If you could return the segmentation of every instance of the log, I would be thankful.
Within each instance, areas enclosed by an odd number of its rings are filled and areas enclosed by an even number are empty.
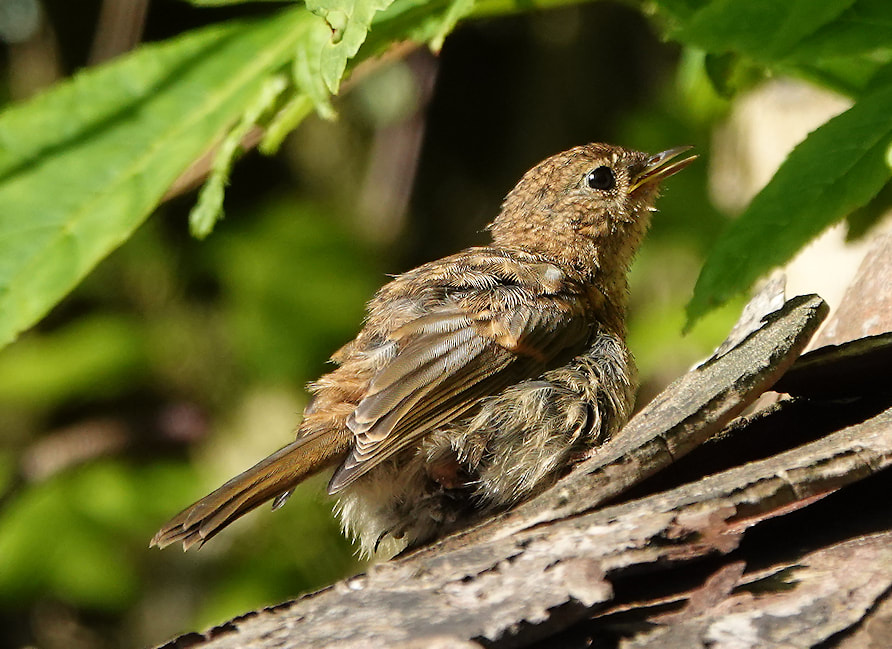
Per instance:
[[[247,614],[202,634],[192,633],[169,642],[165,647],[251,648],[320,647],[527,647],[538,646],[707,647],[811,647],[854,628],[847,642],[852,647],[863,647],[890,625],[888,596],[892,589],[892,512],[864,493],[892,493],[892,402],[888,390],[873,390],[860,398],[845,381],[845,405],[832,403],[834,417],[823,416],[815,398],[835,400],[836,394],[797,387],[826,384],[825,375],[841,369],[858,376],[859,363],[875,368],[876,340],[816,351],[796,362],[827,310],[815,295],[793,299],[673,384],[631,420],[621,434],[597,450],[548,492],[491,520],[294,601]],[[790,391],[797,394],[731,423],[737,415],[791,368]],[[797,522],[841,518],[867,501],[869,511],[825,538]],[[702,478],[704,467],[716,473]]]

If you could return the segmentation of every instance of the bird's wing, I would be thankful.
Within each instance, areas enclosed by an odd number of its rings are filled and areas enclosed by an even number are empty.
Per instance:
[[[590,329],[577,298],[535,290],[517,283],[516,274],[505,278],[496,273],[481,288],[466,290],[458,298],[447,298],[433,307],[428,305],[426,314],[399,327],[388,336],[396,351],[371,380],[368,389],[347,422],[355,437],[352,451],[331,479],[328,492],[336,493],[391,456],[415,442],[426,433],[464,413],[482,397],[493,394],[516,382],[533,377],[583,349],[589,336]]]

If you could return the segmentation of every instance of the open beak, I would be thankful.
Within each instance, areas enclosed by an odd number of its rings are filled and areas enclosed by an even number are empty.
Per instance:
[[[644,185],[655,185],[685,168],[696,159],[698,155],[694,155],[674,161],[679,155],[692,149],[692,146],[680,146],[661,152],[650,157],[644,169],[635,177],[628,190],[630,194]]]

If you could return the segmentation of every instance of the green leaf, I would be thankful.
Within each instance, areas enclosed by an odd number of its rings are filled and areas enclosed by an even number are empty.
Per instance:
[[[731,99],[735,94],[753,86],[764,78],[764,72],[761,67],[756,67],[748,60],[730,53],[722,54],[706,54],[704,62],[705,71],[717,94],[724,99]]]
[[[782,2],[775,0],[713,0],[691,16],[685,25],[671,36],[711,52],[736,52],[745,54],[757,60],[770,63],[782,60],[792,53],[801,42],[821,28],[832,23],[852,5],[855,0],[786,0]]]
[[[846,219],[847,227],[846,242],[856,241],[869,232],[871,228],[881,221],[886,215],[892,205],[892,182],[888,182],[870,202],[848,215]],[[892,147],[889,148],[887,163],[892,169]]]
[[[263,2],[274,2],[281,3],[289,0],[184,0],[191,5],[208,7],[242,4],[247,4]]]
[[[356,55],[366,38],[374,17],[378,12],[387,9],[394,0],[307,0],[306,5],[309,10],[323,18],[331,30],[331,36],[322,48],[321,59],[321,73],[326,85],[332,93],[337,93],[346,68],[347,61]]]
[[[431,49],[435,52],[439,52],[442,48],[446,36],[454,30],[458,22],[470,14],[473,10],[477,0],[453,0],[450,4],[448,9],[439,28],[435,34],[431,39],[430,44]]]
[[[740,60],[746,66],[755,63],[786,73],[792,73],[854,97],[860,94],[866,82],[878,68],[892,61],[892,4],[886,0],[792,0],[788,2],[769,0],[712,0],[705,3],[694,0],[656,0],[660,15],[665,19],[667,33],[673,38],[707,52],[711,78],[717,82],[718,91],[734,90],[738,83],[724,84],[725,78],[732,69],[721,69],[730,62]]]
[[[789,156],[766,187],[755,197],[747,209],[723,234],[712,249],[698,279],[692,300],[687,307],[688,326],[708,311],[747,289],[760,276],[775,266],[786,262],[804,245],[828,226],[871,200],[892,175],[886,156],[892,143],[892,82],[864,95],[852,108],[827,122],[809,135]]]
[[[814,83],[850,97],[858,97],[869,87],[875,84],[875,77],[877,73],[885,68],[888,62],[878,61],[861,56],[844,57],[820,59],[816,58],[810,62],[796,63],[796,71],[798,75]]]
[[[318,114],[325,119],[333,119],[337,116],[330,100],[331,94],[325,82],[322,67],[322,53],[329,40],[329,32],[324,23],[316,18],[309,27],[305,37],[298,42],[292,64],[292,73],[295,85],[312,103]]]
[[[178,175],[243,114],[261,88],[268,73],[288,61],[310,15],[300,7],[254,23],[238,22],[210,27],[161,44],[144,47],[132,55],[84,73],[37,98],[0,114],[0,291],[0,347],[38,319],[146,218]]]
[[[269,110],[286,89],[288,83],[283,75],[272,75],[266,82],[251,105],[247,108],[238,125],[227,134],[216,153],[209,178],[202,188],[198,202],[193,208],[189,215],[191,233],[198,238],[204,238],[209,234],[218,220],[222,217],[224,189],[228,181],[232,165],[237,155],[242,151],[241,142],[258,122],[263,113]]]
[[[396,40],[414,39],[419,42],[441,37],[468,8],[464,0],[315,3],[329,12],[341,9],[346,17],[339,43],[332,43],[329,25],[300,6],[261,21],[219,25],[147,47],[105,66],[90,70],[35,99],[0,114],[0,240],[0,348],[39,319],[109,252],[124,241],[155,207],[180,173],[216,142],[220,143],[212,173],[192,220],[193,230],[207,232],[220,212],[229,167],[239,151],[239,137],[274,100],[278,108],[261,148],[272,151],[308,112],[310,102],[324,118],[334,116],[328,87],[336,86],[347,67],[381,52]],[[295,87],[264,97],[264,85],[291,62]],[[376,15],[374,40],[354,57]]]
[[[858,0],[834,20],[824,25],[799,43],[792,54],[797,62],[810,62],[817,58],[823,59],[856,55],[884,51],[888,54],[892,54],[892,3],[887,0]]]
[[[270,122],[258,147],[261,152],[267,155],[272,155],[276,153],[287,135],[298,126],[301,121],[313,110],[313,102],[306,96],[302,94],[294,97],[279,110]]]
[[[664,13],[679,21],[687,21],[698,9],[702,8],[703,4],[702,0],[656,0],[655,5]]]

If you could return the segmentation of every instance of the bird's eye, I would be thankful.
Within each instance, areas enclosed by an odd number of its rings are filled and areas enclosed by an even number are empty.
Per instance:
[[[586,183],[590,188],[598,190],[611,190],[615,185],[616,180],[612,169],[606,166],[600,166],[587,174],[586,179]]]

